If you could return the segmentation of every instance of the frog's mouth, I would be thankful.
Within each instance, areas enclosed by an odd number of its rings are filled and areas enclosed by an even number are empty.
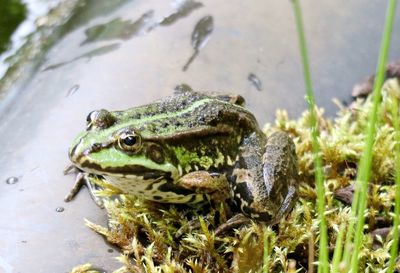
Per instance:
[[[127,177],[125,178],[134,177],[136,178],[140,176],[143,180],[156,179],[163,177],[171,177],[171,172],[162,170],[152,169],[147,168],[140,165],[131,165],[121,166],[105,167],[89,161],[86,161],[80,164],[79,168],[87,172],[96,174],[117,177]]]

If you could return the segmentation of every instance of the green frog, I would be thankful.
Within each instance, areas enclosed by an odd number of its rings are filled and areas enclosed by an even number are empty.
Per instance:
[[[173,95],[152,103],[122,111],[108,111],[103,109],[91,112],[87,117],[87,129],[76,138],[69,151],[69,156],[74,166],[80,170],[74,190],[66,199],[70,200],[76,193],[81,184],[94,178],[100,179],[127,194],[133,194],[152,201],[168,203],[193,204],[205,201],[220,202],[231,200],[246,217],[272,224],[276,223],[291,210],[297,199],[298,181],[297,160],[294,143],[286,133],[279,131],[273,133],[268,137],[261,131],[253,114],[244,107],[244,100],[241,96],[213,95],[181,90]]]

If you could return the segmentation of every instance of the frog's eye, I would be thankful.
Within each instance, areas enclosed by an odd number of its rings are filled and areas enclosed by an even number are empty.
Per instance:
[[[116,120],[112,113],[104,109],[99,109],[101,110],[96,110],[89,113],[86,119],[87,123],[87,130],[91,130],[93,128],[100,129],[104,129],[108,128],[114,124]]]
[[[87,115],[86,119],[87,125],[91,124],[93,120],[94,120],[96,115],[97,115],[97,111],[92,111]]]
[[[123,132],[119,137],[118,141],[118,145],[120,149],[127,151],[129,151],[136,152],[140,150],[141,146],[141,137],[133,132]]]

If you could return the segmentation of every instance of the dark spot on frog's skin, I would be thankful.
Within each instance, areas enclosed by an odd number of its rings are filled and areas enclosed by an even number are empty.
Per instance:
[[[155,145],[151,145],[153,146],[148,147],[148,149],[147,153],[150,159],[155,162],[159,164],[161,164],[163,163],[165,159],[164,157],[163,150],[159,147]]]
[[[142,180],[150,180],[148,179],[154,180],[159,178],[163,176],[159,174],[161,173],[155,172],[147,172],[149,173],[145,173],[142,178],[144,179]]]
[[[153,184],[155,183],[151,183],[145,188],[145,192],[146,190],[147,192],[152,190],[153,188]]]
[[[251,217],[254,219],[270,223],[272,220],[272,218],[270,214],[266,212],[256,212],[250,209],[249,209]]]
[[[166,181],[166,183],[161,184],[158,188],[159,191],[164,192],[171,192],[182,195],[187,195],[193,193],[191,190],[186,189],[178,187],[177,186],[176,184],[171,181]]]
[[[250,204],[254,202],[254,199],[251,193],[247,184],[248,183],[242,182],[244,183],[237,183],[234,187],[235,196],[234,194],[235,202],[237,198],[235,194],[239,194],[239,200],[243,200]],[[236,176],[233,176],[235,180],[234,181],[236,181]],[[235,183],[237,182],[233,182]]]
[[[198,116],[198,121],[200,125],[205,124],[206,119],[205,118],[204,116],[200,116],[199,118]]]
[[[196,199],[196,195],[192,195],[190,199],[189,198],[188,203],[193,203]]]

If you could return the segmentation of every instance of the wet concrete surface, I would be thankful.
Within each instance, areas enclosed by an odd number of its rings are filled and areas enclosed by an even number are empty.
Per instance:
[[[184,83],[196,90],[208,90],[242,94],[261,124],[273,120],[275,109],[285,107],[294,118],[305,109],[303,81],[294,22],[290,1],[275,0],[267,1],[217,1],[179,2],[138,0],[134,1],[119,1],[112,7],[105,5],[105,1],[88,1],[73,18],[64,35],[44,56],[39,68],[29,79],[16,83],[0,104],[0,272],[68,272],[74,265],[89,262],[109,272],[119,266],[114,258],[119,252],[111,250],[103,239],[84,226],[84,218],[100,224],[106,224],[105,212],[96,207],[85,190],[71,203],[64,203],[63,198],[73,184],[73,175],[62,175],[63,168],[68,164],[67,150],[73,138],[84,128],[86,115],[92,110],[102,108],[114,110],[140,105],[172,93],[176,85]],[[334,115],[336,108],[330,99],[348,100],[353,84],[375,71],[386,6],[377,1],[340,1],[302,1],[317,103],[326,108],[329,115]],[[394,30],[393,46],[400,43],[400,22],[398,18]],[[400,48],[392,46],[391,59],[400,59]],[[208,21],[204,29],[194,29],[202,20]],[[184,67],[193,54],[196,55],[184,72]]]

